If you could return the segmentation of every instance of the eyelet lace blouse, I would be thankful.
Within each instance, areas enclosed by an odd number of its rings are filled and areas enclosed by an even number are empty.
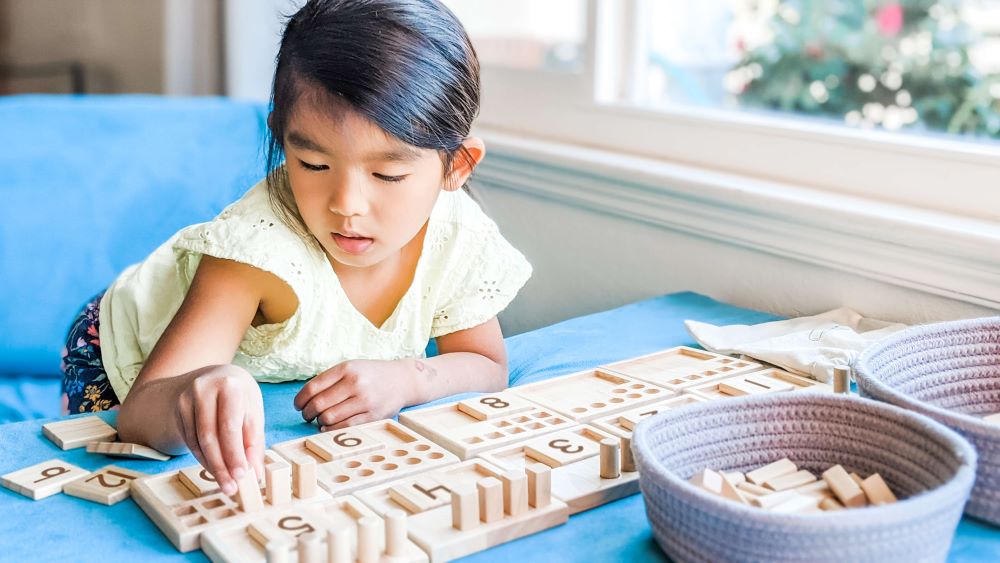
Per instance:
[[[423,356],[429,339],[482,324],[504,309],[531,275],[531,265],[501,235],[496,225],[464,191],[441,192],[432,212],[412,283],[389,318],[378,328],[351,304],[323,250],[315,241],[305,240],[279,220],[271,207],[263,180],[211,221],[181,229],[143,261],[127,268],[106,291],[100,306],[100,333],[103,363],[110,382],[120,400],[124,400],[144,362],[180,306],[203,254],[245,263],[275,274],[290,286],[300,302],[297,311],[284,322],[248,328],[231,363],[246,368],[260,382],[276,382],[307,379],[347,359],[394,359]]]

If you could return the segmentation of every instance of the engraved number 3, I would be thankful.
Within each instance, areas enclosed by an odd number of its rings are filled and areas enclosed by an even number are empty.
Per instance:
[[[570,454],[574,454],[582,452],[584,448],[579,445],[574,446],[569,440],[563,439],[557,439],[549,442],[548,445],[551,448],[562,451],[563,453]],[[562,445],[559,444],[561,441]]]

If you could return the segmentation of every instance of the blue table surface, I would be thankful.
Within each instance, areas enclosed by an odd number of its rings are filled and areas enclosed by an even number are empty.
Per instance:
[[[771,315],[730,306],[691,292],[658,297],[567,321],[507,339],[512,385],[527,383],[674,346],[694,344],[682,325],[686,318],[717,324],[752,324],[776,319]],[[128,557],[143,561],[207,559],[200,551],[179,554],[131,499],[109,507],[61,494],[35,502],[4,488],[0,490],[0,560],[61,561],[112,561]],[[516,560],[521,561],[586,560],[661,561],[666,559],[655,542],[639,494],[572,516],[567,524],[469,556],[466,561]],[[113,459],[88,454],[82,449],[62,451],[42,436],[41,425],[53,418],[0,425],[0,475],[57,457],[92,471],[110,463],[150,473],[177,469],[197,463],[189,454],[164,462]],[[302,383],[262,384],[267,420],[267,443],[275,443],[314,433],[315,428],[304,423],[291,404]],[[949,556],[949,561],[1000,561],[1000,529],[966,517],[960,523]],[[100,414],[111,422],[115,413]]]

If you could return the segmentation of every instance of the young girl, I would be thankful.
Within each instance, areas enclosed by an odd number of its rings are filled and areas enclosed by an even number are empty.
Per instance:
[[[325,430],[392,417],[405,406],[464,391],[495,391],[507,386],[506,354],[496,314],[506,307],[531,274],[530,264],[499,233],[496,226],[461,188],[484,155],[483,141],[468,135],[479,104],[478,62],[466,33],[454,15],[437,0],[311,0],[288,20],[281,42],[273,84],[267,177],[212,221],[182,229],[143,262],[127,268],[99,299],[86,306],[70,333],[65,361],[64,400],[70,412],[110,408],[122,401],[117,425],[122,441],[142,443],[172,454],[189,450],[215,476],[224,493],[235,494],[235,482],[251,469],[263,475],[264,413],[258,383],[309,379],[295,398],[294,407]],[[430,338],[436,338],[439,355],[426,360],[424,350]]]

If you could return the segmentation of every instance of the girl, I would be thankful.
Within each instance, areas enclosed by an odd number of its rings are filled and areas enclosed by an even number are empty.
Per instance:
[[[86,307],[71,331],[65,363],[65,400],[70,411],[107,409],[122,401],[117,425],[121,439],[177,454],[188,448],[228,494],[235,494],[237,480],[251,469],[263,475],[264,413],[258,383],[309,379],[295,398],[294,407],[324,430],[391,417],[405,406],[464,391],[495,391],[507,386],[506,353],[496,317],[530,276],[531,267],[461,188],[484,155],[483,141],[468,135],[479,104],[478,62],[466,33],[454,15],[437,0],[311,0],[287,21],[277,60],[269,120],[268,176],[212,221],[182,229],[143,262],[127,268],[100,298]],[[439,356],[424,359],[428,338],[436,338]]]

